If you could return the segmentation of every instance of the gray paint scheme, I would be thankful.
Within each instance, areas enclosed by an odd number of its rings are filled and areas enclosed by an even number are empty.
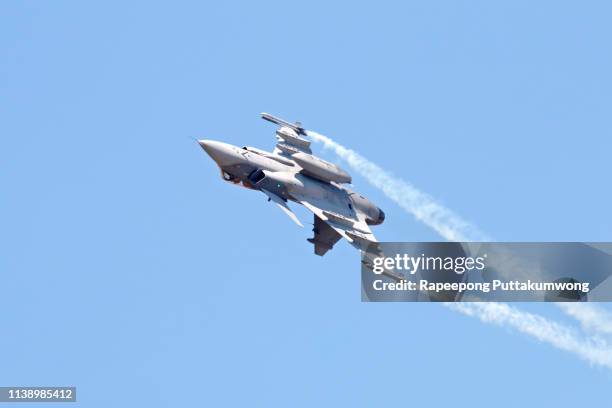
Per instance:
[[[351,180],[350,175],[338,166],[311,155],[310,142],[302,137],[308,134],[299,123],[293,124],[264,113],[263,118],[278,125],[276,147],[272,153],[253,147],[239,147],[213,140],[198,140],[199,144],[217,164],[225,181],[251,189],[261,191],[296,223],[303,226],[287,204],[289,200],[304,206],[314,214],[314,237],[307,240],[314,245],[315,254],[322,256],[341,238],[345,238],[353,246],[363,251],[376,239],[369,226],[382,224],[385,217],[384,212],[363,196],[351,190],[342,184]]]

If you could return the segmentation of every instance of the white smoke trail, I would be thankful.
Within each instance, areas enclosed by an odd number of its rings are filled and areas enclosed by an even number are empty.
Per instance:
[[[570,352],[591,363],[612,369],[612,348],[605,340],[595,337],[584,337],[577,334],[574,330],[538,315],[522,311],[503,303],[447,303],[446,306],[465,315],[475,317],[483,322],[496,324],[500,326],[510,327],[562,350]]]
[[[316,141],[323,143],[325,148],[331,149],[353,169],[402,208],[433,229],[448,241],[484,241],[488,239],[485,234],[453,212],[437,202],[430,196],[403,180],[395,177],[354,151],[343,146],[329,138],[316,132],[308,131],[308,135]],[[570,352],[592,363],[612,368],[612,346],[599,337],[581,337],[572,330],[542,316],[522,311],[503,303],[445,303],[449,308],[485,322],[513,328],[562,350]],[[600,334],[612,334],[612,321],[602,310],[589,306],[563,302],[559,307],[582,324],[584,328],[590,329]]]
[[[600,307],[589,303],[583,303],[563,302],[556,305],[567,314],[579,321],[584,329],[596,333],[612,335],[612,314]]]
[[[325,136],[309,130],[307,134],[316,141],[324,143],[324,147],[332,149],[339,157],[347,161],[350,167],[364,177],[373,185],[383,191],[385,195],[411,214],[418,220],[423,222],[449,241],[487,241],[487,236],[474,226],[436,201],[426,193],[420,191],[409,183],[397,178],[385,171],[356,152],[345,147]]]

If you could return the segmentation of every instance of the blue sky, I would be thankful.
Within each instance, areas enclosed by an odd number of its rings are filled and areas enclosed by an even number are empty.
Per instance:
[[[257,117],[265,110],[329,135],[427,192],[500,241],[609,241],[612,228],[610,176],[612,85],[610,5],[605,2],[381,2],[371,3],[288,2],[14,2],[5,2],[0,10],[0,151],[2,279],[0,349],[4,349],[0,385],[76,385],[81,406],[319,406],[456,405],[489,406],[602,404],[612,374],[515,332],[486,325],[433,304],[361,304],[358,254],[343,242],[322,259],[312,254],[308,229],[299,229],[260,195],[222,183],[216,167],[192,139],[207,138],[264,148],[273,146],[273,127]],[[423,241],[440,239],[357,176],[353,184],[386,211],[387,221],[375,231],[382,241]],[[530,309],[566,320],[549,305],[532,305]],[[304,221],[308,213],[295,209]]]

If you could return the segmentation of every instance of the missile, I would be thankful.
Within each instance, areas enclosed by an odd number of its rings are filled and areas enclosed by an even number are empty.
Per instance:
[[[285,126],[290,128],[299,134],[303,135],[307,135],[305,130],[302,126],[300,122],[293,124],[282,119],[276,117],[270,114],[264,112],[260,114],[263,119],[276,124],[280,126]]]

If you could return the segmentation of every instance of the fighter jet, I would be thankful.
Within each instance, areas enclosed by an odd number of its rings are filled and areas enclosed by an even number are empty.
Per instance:
[[[261,113],[262,118],[277,125],[276,135],[277,143],[272,153],[253,147],[245,146],[241,148],[230,144],[211,140],[198,140],[199,144],[216,163],[219,168],[224,181],[253,190],[261,191],[299,226],[303,225],[288,205],[289,201],[302,205],[314,214],[314,236],[307,240],[314,245],[314,253],[322,257],[340,238],[344,238],[357,249],[365,251],[370,244],[377,241],[369,226],[381,224],[385,218],[385,213],[365,197],[347,187],[352,181],[351,176],[338,166],[313,155],[308,138],[308,133],[299,122],[291,123],[266,113]]]

